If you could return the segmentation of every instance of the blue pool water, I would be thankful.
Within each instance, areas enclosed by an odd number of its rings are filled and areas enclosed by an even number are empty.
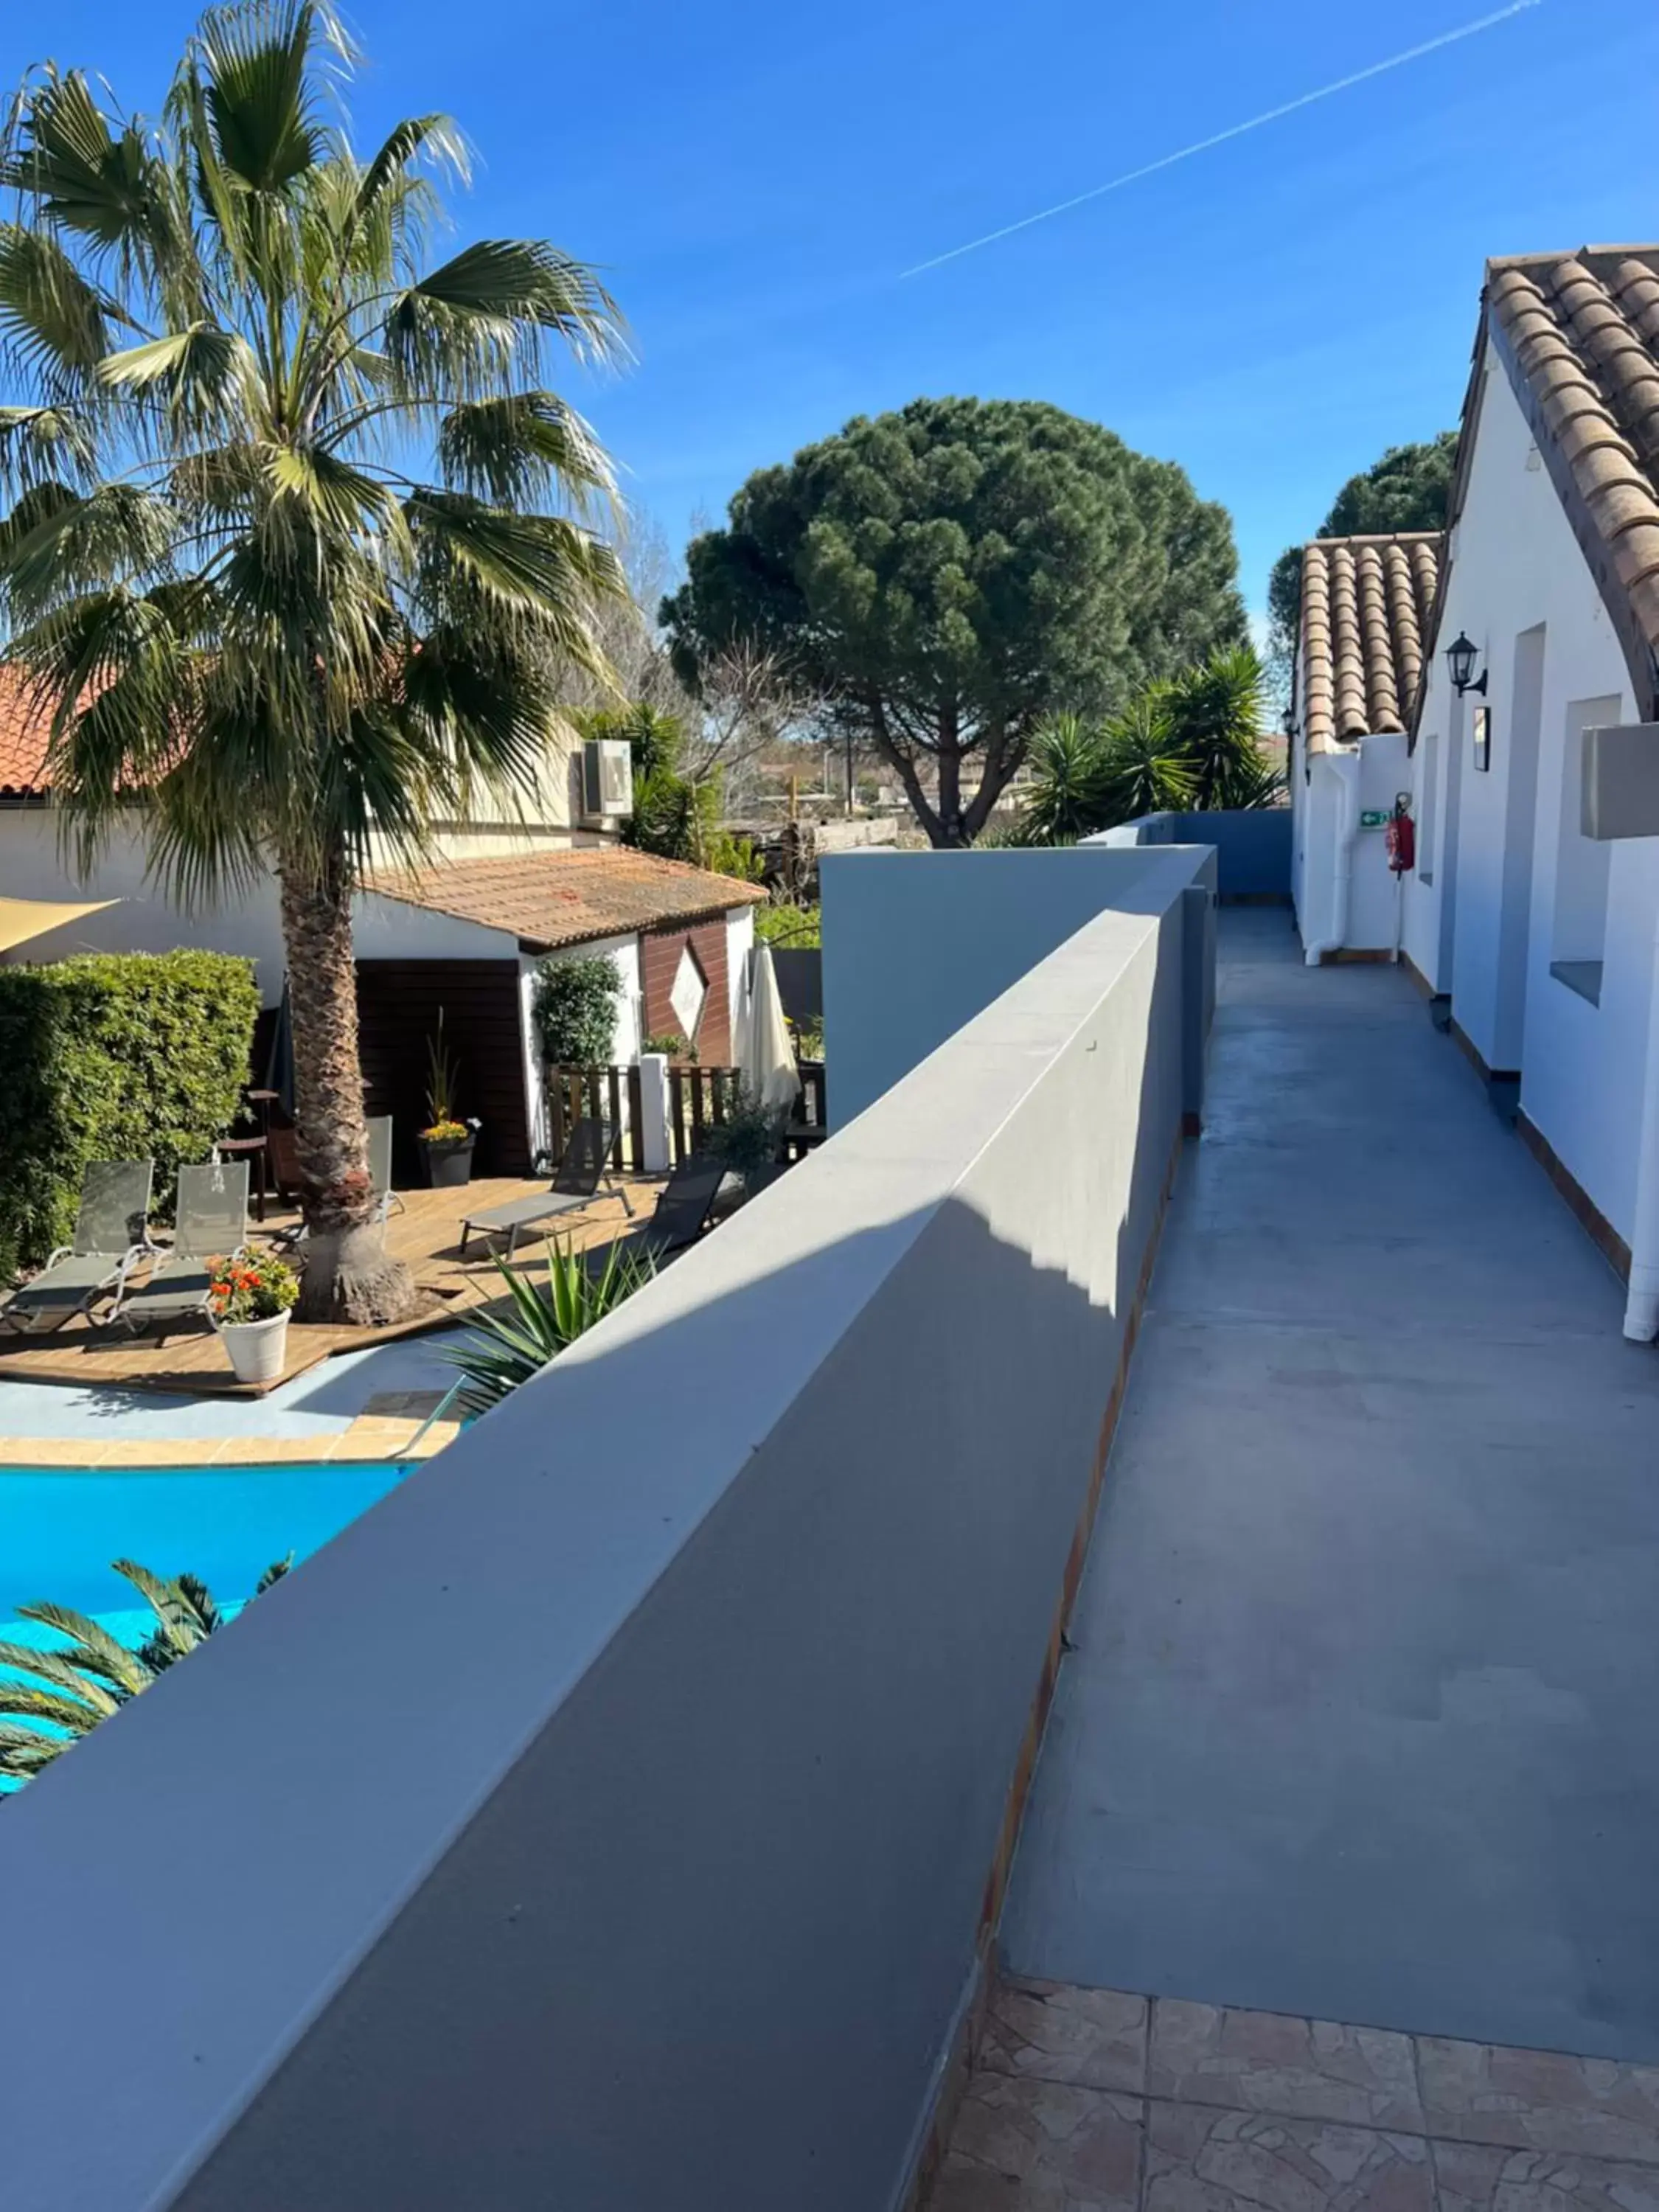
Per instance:
[[[108,1566],[112,1559],[128,1558],[169,1578],[186,1570],[204,1578],[222,1605],[239,1604],[251,1595],[264,1567],[291,1551],[297,1564],[394,1487],[407,1468],[398,1463],[224,1468],[138,1471],[0,1470],[0,1638],[50,1644],[57,1639],[14,1619],[16,1605],[44,1598],[100,1617],[118,1635],[135,1626],[142,1634],[150,1618],[131,1587]]]

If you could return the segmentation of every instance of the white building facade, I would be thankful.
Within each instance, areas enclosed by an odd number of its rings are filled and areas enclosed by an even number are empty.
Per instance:
[[[1659,249],[1638,247],[1490,264],[1434,626],[1414,718],[1410,770],[1417,860],[1403,884],[1402,952],[1424,987],[1445,1005],[1458,1039],[1487,1079],[1519,1089],[1519,1127],[1632,1289],[1626,1333],[1647,1340],[1659,1328],[1659,837],[1583,834],[1584,732],[1654,721],[1659,577]],[[1447,653],[1462,640],[1468,685],[1460,691]]]

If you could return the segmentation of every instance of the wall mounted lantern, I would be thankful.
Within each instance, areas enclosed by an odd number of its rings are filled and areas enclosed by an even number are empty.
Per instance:
[[[1461,633],[1447,651],[1446,657],[1454,689],[1460,697],[1471,690],[1484,696],[1488,687],[1488,673],[1483,671],[1478,680],[1474,680],[1474,672],[1479,649],[1465,633]]]

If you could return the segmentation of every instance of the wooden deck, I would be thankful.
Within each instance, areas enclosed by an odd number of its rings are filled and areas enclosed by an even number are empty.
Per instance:
[[[290,1324],[284,1382],[331,1356],[449,1326],[501,1292],[500,1273],[486,1249],[475,1241],[463,1261],[459,1254],[459,1224],[469,1213],[545,1188],[544,1182],[499,1178],[476,1182],[465,1189],[408,1191],[387,1224],[387,1247],[410,1266],[425,1296],[423,1311],[405,1322],[378,1330]],[[158,1343],[76,1320],[49,1336],[0,1338],[0,1381],[29,1381],[79,1386],[115,1385],[171,1393],[258,1397],[278,1385],[252,1386],[237,1381],[217,1336],[206,1328],[173,1335]],[[580,1248],[609,1240],[631,1225],[620,1198],[608,1194],[560,1223],[559,1236]],[[622,1177],[639,1221],[649,1217],[659,1186],[658,1181],[630,1175]],[[295,1218],[273,1207],[264,1224],[253,1224],[251,1241],[257,1244]],[[538,1239],[522,1236],[514,1264],[534,1267],[546,1246]]]

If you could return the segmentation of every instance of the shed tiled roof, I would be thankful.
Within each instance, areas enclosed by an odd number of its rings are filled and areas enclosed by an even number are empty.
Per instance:
[[[1553,447],[1552,473],[1596,570],[1604,592],[1621,595],[1650,653],[1659,651],[1659,246],[1583,247],[1577,252],[1497,258],[1487,264],[1486,307],[1492,333],[1541,446]]]
[[[738,906],[764,902],[765,891],[732,878],[621,848],[556,850],[435,864],[418,871],[380,871],[365,878],[366,890],[512,935],[535,949],[549,950],[687,921]]]
[[[42,793],[47,788],[46,762],[50,732],[50,712],[41,705],[25,672],[15,663],[0,662],[0,793],[16,795]]]
[[[1304,550],[1300,651],[1304,737],[1310,752],[1327,751],[1370,734],[1407,729],[1420,686],[1440,561],[1442,535],[1430,532],[1314,540]]]

